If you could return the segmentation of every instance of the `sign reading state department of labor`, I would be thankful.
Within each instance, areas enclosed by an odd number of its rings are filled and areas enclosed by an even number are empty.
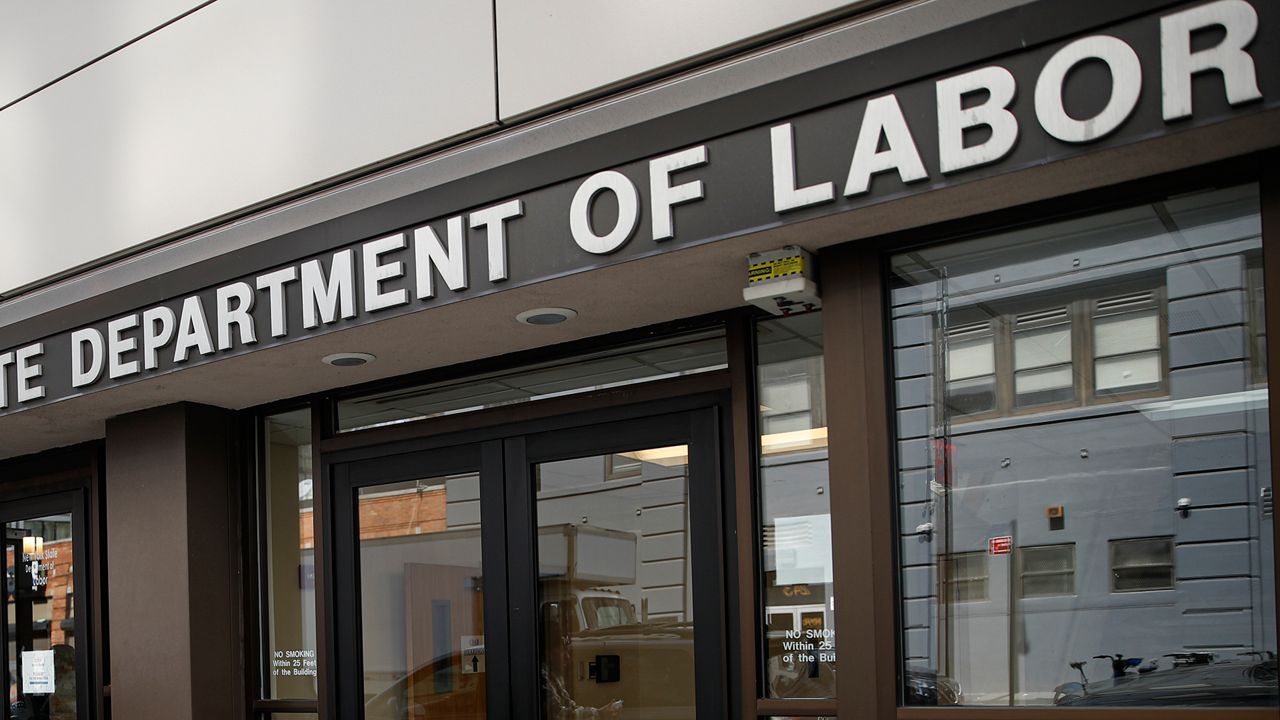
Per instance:
[[[412,225],[350,240],[347,245],[0,352],[0,415],[162,373],[523,284],[884,201],[1273,108],[1280,93],[1280,7],[1256,0],[1198,2],[1010,55],[643,160]]]

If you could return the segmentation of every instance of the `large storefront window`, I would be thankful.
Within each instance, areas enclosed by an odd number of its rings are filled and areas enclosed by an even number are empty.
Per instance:
[[[893,258],[891,300],[900,513],[904,702],[909,705],[1276,706],[1277,700],[1274,522],[1266,387],[1261,318],[1260,225],[1256,185],[1183,196],[1116,212],[899,254]]]
[[[812,313],[758,323],[758,397],[760,409],[761,503],[763,518],[763,582],[766,696],[773,698],[834,698],[836,653],[827,443],[821,313]]]

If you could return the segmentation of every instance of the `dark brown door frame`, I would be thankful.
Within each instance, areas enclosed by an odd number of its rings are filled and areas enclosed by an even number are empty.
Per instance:
[[[91,720],[109,717],[109,657],[106,639],[105,538],[101,521],[102,509],[103,447],[94,442],[17,458],[0,462],[0,523],[57,508],[70,509],[73,516],[73,547],[84,557],[74,563],[73,578],[75,584],[73,615],[84,623],[76,631],[77,652],[77,705],[86,709],[79,716]],[[4,713],[8,712],[8,698],[4,702]]]
[[[716,487],[698,488],[704,508],[713,503],[723,520],[705,526],[716,539],[712,546],[696,551],[706,565],[707,556],[716,555],[721,576],[710,596],[705,587],[700,597],[724,609],[732,602],[725,576],[737,561],[738,543],[729,541],[726,530],[737,494],[731,481],[733,430],[730,426],[730,373],[710,372],[697,375],[516,406],[391,426],[380,431],[334,436],[328,403],[316,403],[312,418],[325,426],[313,426],[319,485],[316,501],[317,615],[320,621],[317,657],[322,699],[314,706],[322,720],[344,717],[353,687],[335,674],[340,666],[349,673],[350,663],[334,661],[352,652],[350,627],[340,626],[337,610],[351,607],[350,593],[337,589],[336,562],[350,563],[348,543],[339,539],[339,531],[348,525],[335,516],[347,504],[332,502],[337,492],[350,485],[349,467],[384,456],[437,451],[462,445],[485,445],[508,438],[505,461],[507,484],[519,484],[510,468],[529,460],[519,450],[525,437],[550,436],[575,429],[640,422],[657,415],[682,414],[694,420],[689,439],[712,449],[712,457],[701,459],[699,472],[721,478]],[[725,697],[713,697],[706,709],[721,717],[735,701],[728,696],[737,679],[725,670],[732,664],[726,648],[738,640],[728,638],[729,623],[722,620],[705,637],[711,652],[699,649],[697,661],[699,676],[716,676]],[[512,703],[538,688],[511,677]],[[287,710],[277,702],[260,701],[254,705],[258,712]],[[512,638],[512,653],[528,655],[528,647]],[[506,505],[511,506],[520,489],[508,487]],[[510,506],[503,529],[510,533],[513,521]],[[708,431],[708,417],[720,430]]]

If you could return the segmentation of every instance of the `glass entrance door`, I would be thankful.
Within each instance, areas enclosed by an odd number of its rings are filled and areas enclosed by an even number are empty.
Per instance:
[[[85,679],[87,666],[81,594],[77,592],[77,562],[83,563],[81,522],[73,493],[27,501],[7,502],[0,514],[4,535],[3,570],[6,581],[0,609],[5,620],[0,655],[5,668],[6,716],[14,720],[71,720],[87,716],[88,697]]]
[[[718,427],[714,410],[706,409],[580,425],[564,419],[469,443],[333,464],[336,562],[339,704],[342,716],[381,720],[512,718],[563,720],[586,718],[666,719],[723,716],[726,702]]]

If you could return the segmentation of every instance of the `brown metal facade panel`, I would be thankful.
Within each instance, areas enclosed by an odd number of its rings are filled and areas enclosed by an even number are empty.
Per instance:
[[[1280,165],[1280,150],[1274,150],[1263,157],[1260,188],[1263,253],[1265,328],[1268,338],[1280,338],[1280,296]],[[1280,377],[1280,353],[1272,346],[1267,353],[1268,399],[1269,428],[1280,428],[1280,399],[1277,395],[1276,379]],[[1280,433],[1270,431],[1270,451],[1272,474],[1271,483],[1273,509],[1276,501],[1276,459],[1280,457]],[[1280,533],[1275,530],[1275,514],[1273,510],[1274,568],[1272,594],[1280,593]],[[1277,617],[1276,626],[1280,628],[1280,603],[1276,603]]]
[[[1230,708],[1075,708],[1043,707],[999,708],[976,707],[972,708],[900,708],[897,714],[897,720],[1275,720],[1277,713],[1273,708],[1234,709]]]
[[[733,441],[732,478],[726,481],[732,484],[734,492],[733,517],[727,520],[736,536],[737,581],[735,591],[730,593],[730,601],[737,600],[737,626],[729,630],[738,635],[739,663],[737,704],[743,717],[751,717],[750,709],[756,706],[759,689],[759,636],[757,630],[759,619],[756,585],[758,568],[756,522],[756,454],[754,450],[758,442],[756,424],[755,361],[753,319],[743,312],[731,319],[727,328],[732,416],[729,421]]]
[[[823,255],[824,331],[828,416],[830,438],[831,514],[841,521],[832,523],[832,545],[835,558],[836,609],[843,663],[837,678],[838,717],[887,720],[893,717],[897,706],[897,686],[894,528],[886,376],[881,261],[875,246],[860,244],[841,247]]]
[[[337,703],[336,682],[332,675],[335,662],[329,654],[335,643],[332,616],[333,611],[331,579],[327,570],[333,550],[331,531],[332,523],[328,521],[329,499],[333,484],[328,468],[322,461],[322,441],[333,433],[335,410],[327,398],[319,398],[311,405],[312,437],[312,465],[316,488],[313,494],[314,540],[315,594],[317,634],[316,643],[318,707],[317,712],[319,720],[336,720],[333,714]]]
[[[833,700],[806,700],[800,699],[790,700],[768,699],[759,699],[756,705],[756,713],[746,717],[781,716],[834,716],[837,711],[837,702]]]

